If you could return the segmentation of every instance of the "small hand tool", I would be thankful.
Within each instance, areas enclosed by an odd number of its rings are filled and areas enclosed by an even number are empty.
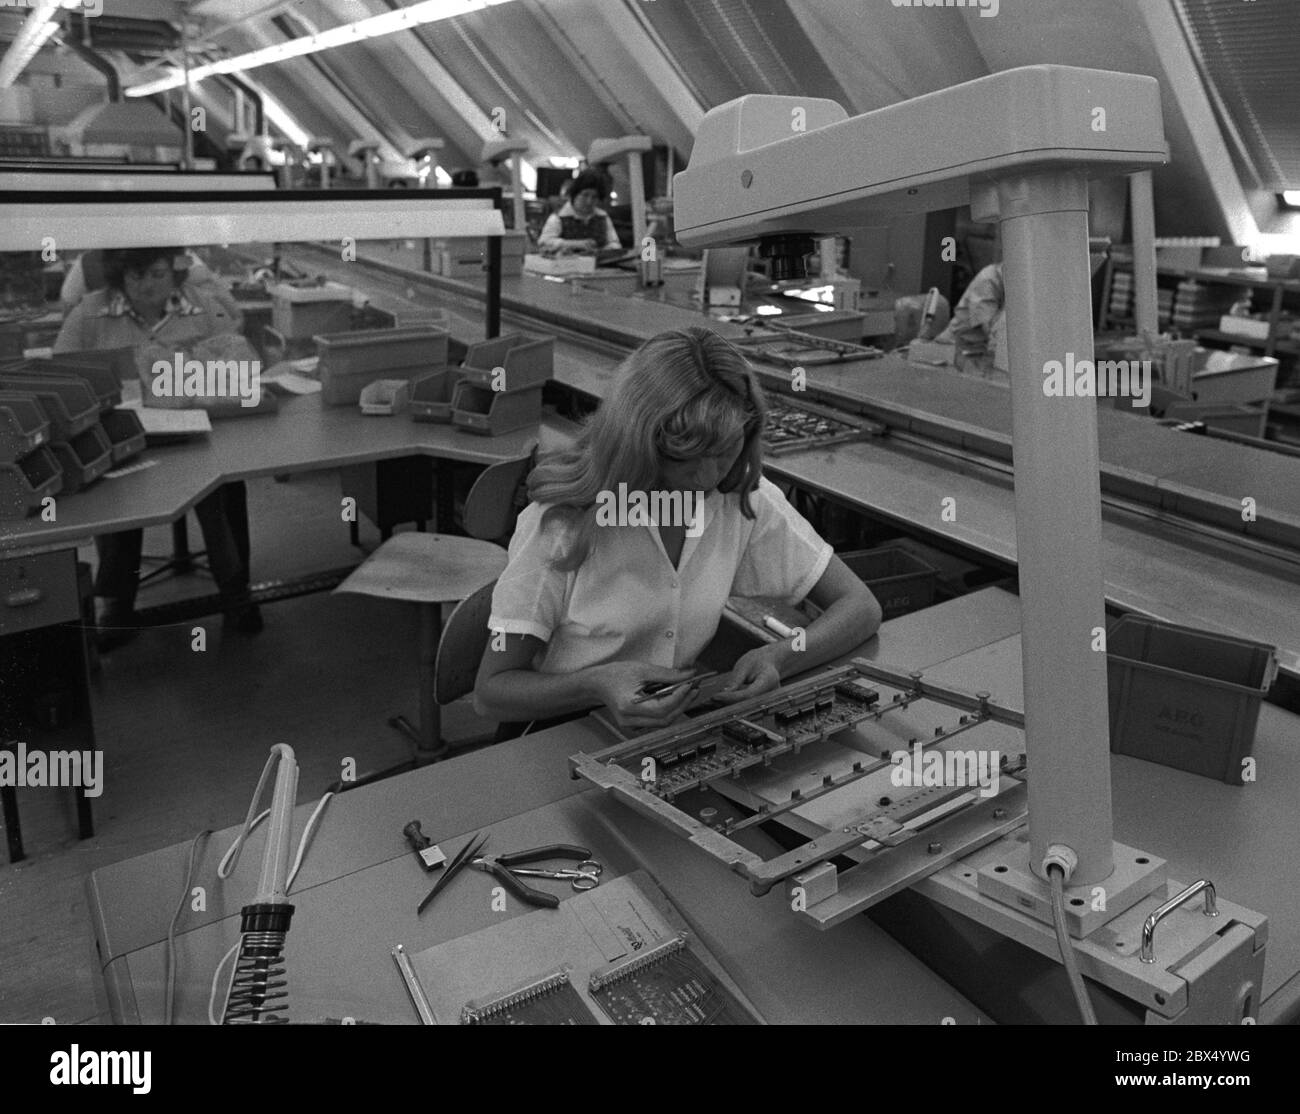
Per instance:
[[[560,878],[569,880],[575,890],[586,890],[598,885],[603,868],[601,864],[590,859],[590,850],[582,846],[555,844],[502,855],[475,858],[471,865],[478,869],[493,875],[513,894],[526,903],[545,908],[557,908],[560,900],[553,894],[532,888],[521,880],[519,876]],[[541,862],[553,859],[565,859],[578,861],[578,867],[567,870],[519,869],[526,864]]]
[[[463,846],[446,867],[433,888],[417,907],[417,915],[422,912],[437,895],[482,849],[489,837],[485,835],[479,838],[481,833],[476,833]]]
[[[661,682],[648,682],[642,688],[639,695],[633,699],[633,703],[642,703],[653,699],[657,699],[671,695],[684,687],[696,687],[704,681],[717,675],[717,671],[705,671],[680,681],[668,684]]]
[[[391,953],[399,969],[422,1024],[427,1025],[437,1025],[437,1019],[410,962],[409,956],[402,944],[398,944],[392,949]]]
[[[403,828],[403,833],[424,869],[431,872],[443,866],[446,861],[446,855],[422,832],[420,821],[414,819]]]

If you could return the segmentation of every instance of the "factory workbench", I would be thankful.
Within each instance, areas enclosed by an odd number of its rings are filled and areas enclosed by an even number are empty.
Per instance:
[[[416,817],[445,849],[457,848],[471,833],[489,829],[497,851],[564,840],[583,843],[606,865],[606,879],[637,869],[648,869],[710,951],[770,1023],[974,1023],[988,1017],[868,919],[860,916],[822,934],[796,920],[780,887],[762,899],[751,896],[742,880],[687,843],[568,776],[567,756],[609,744],[604,730],[588,718],[342,794],[330,801],[290,899],[296,910],[285,953],[294,1020],[347,1017],[408,1024],[417,1020],[389,952],[399,942],[412,953],[530,910],[512,899],[503,913],[490,908],[491,882],[472,872],[460,876],[423,916],[414,907],[430,883],[402,838],[402,825]],[[1254,750],[1265,777],[1237,788],[1128,757],[1111,756],[1116,839],[1167,858],[1171,878],[1212,878],[1222,897],[1269,916],[1262,1021],[1293,1011],[1300,982],[1300,882],[1294,872],[1277,870],[1300,840],[1300,823],[1288,790],[1300,777],[1300,754],[1292,744],[1300,725],[1288,712],[1265,707]],[[162,1014],[167,927],[185,880],[188,842],[95,871],[87,882],[108,1003],[117,1022],[156,1022]],[[853,655],[923,672],[932,681],[990,691],[995,701],[1018,706],[1020,678],[1018,600],[999,589],[988,589],[888,623]],[[176,935],[178,1021],[202,1022],[214,965],[238,938],[238,909],[253,898],[264,836],[253,833],[240,868],[224,884],[215,878],[216,864],[237,831],[233,827],[208,839],[200,849],[190,885],[204,887],[205,909],[185,903]],[[312,805],[304,802],[294,814],[299,833]],[[257,770],[243,771],[251,792]]]

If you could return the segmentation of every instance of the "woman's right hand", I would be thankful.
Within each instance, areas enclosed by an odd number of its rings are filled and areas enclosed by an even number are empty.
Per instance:
[[[649,683],[672,684],[690,678],[695,671],[691,669],[675,670],[639,662],[616,662],[597,667],[596,687],[598,695],[619,727],[638,730],[663,727],[677,719],[698,695],[698,688],[687,686],[668,696],[636,702],[637,697],[643,695],[645,685]]]

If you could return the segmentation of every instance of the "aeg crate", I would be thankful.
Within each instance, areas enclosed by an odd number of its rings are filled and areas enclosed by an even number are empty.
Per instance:
[[[26,375],[0,374],[0,390],[15,391],[35,396],[44,409],[50,424],[51,439],[65,441],[96,423],[100,411],[99,400],[84,379],[36,374]]]
[[[446,364],[448,341],[447,331],[428,326],[409,327],[319,335],[315,339],[320,357],[318,368],[322,389],[322,401],[327,405],[354,405],[358,403],[362,389],[377,379],[413,378]]]
[[[554,376],[554,337],[532,337],[517,333],[511,333],[470,346],[458,374],[473,385],[508,393],[541,385]]]
[[[146,446],[146,435],[138,414],[132,410],[112,410],[102,415],[100,425],[110,442],[112,450],[112,464],[116,465],[139,454]]]
[[[121,403],[121,380],[111,367],[88,360],[79,360],[75,353],[71,356],[58,356],[49,360],[34,360],[29,363],[29,374],[50,374],[63,377],[73,377],[83,379],[98,398],[101,412],[106,412]]]
[[[74,436],[67,442],[52,442],[51,447],[62,469],[63,475],[63,494],[72,494],[92,483],[111,467],[113,462],[111,442],[98,423]]]
[[[1276,649],[1269,645],[1193,629],[1134,615],[1126,615],[1113,624],[1107,636],[1111,750],[1237,785],[1243,784],[1244,760],[1251,752],[1261,702],[1277,673]]]
[[[925,561],[897,545],[889,544],[869,550],[840,554],[841,559],[851,571],[867,584],[879,603],[885,620],[923,609],[933,604],[938,571]]]
[[[537,424],[541,417],[543,386],[538,386],[510,391],[494,391],[462,380],[456,384],[452,401],[452,421],[454,425],[475,432],[493,436]]]
[[[13,463],[0,463],[0,518],[22,518],[39,507],[42,499],[61,492],[63,482],[61,468],[49,446],[43,445]]]
[[[270,287],[272,303],[272,327],[286,338],[309,338],[315,335],[348,328],[351,322],[353,293],[351,287],[329,282],[302,285],[280,284]]]
[[[15,392],[0,391],[0,462],[10,463],[29,453],[49,440],[50,425],[44,409],[33,395]]]
[[[412,421],[451,423],[452,419],[452,395],[458,378],[457,369],[445,368],[411,380],[411,396],[409,406]]]

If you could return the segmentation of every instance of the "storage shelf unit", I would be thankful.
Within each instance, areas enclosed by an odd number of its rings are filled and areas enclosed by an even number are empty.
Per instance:
[[[1180,280],[1190,279],[1203,284],[1272,291],[1268,319],[1270,336],[1266,339],[1258,339],[1239,335],[1212,328],[1197,329],[1194,333],[1195,339],[1217,344],[1240,344],[1260,351],[1267,356],[1295,357],[1300,354],[1300,343],[1277,336],[1277,326],[1287,295],[1293,296],[1300,302],[1300,279],[1263,278],[1213,269],[1157,266],[1157,280],[1163,277]],[[1115,272],[1132,272],[1131,256],[1111,256],[1100,308],[1099,332],[1132,323],[1130,318],[1116,317],[1110,313],[1111,292]]]

